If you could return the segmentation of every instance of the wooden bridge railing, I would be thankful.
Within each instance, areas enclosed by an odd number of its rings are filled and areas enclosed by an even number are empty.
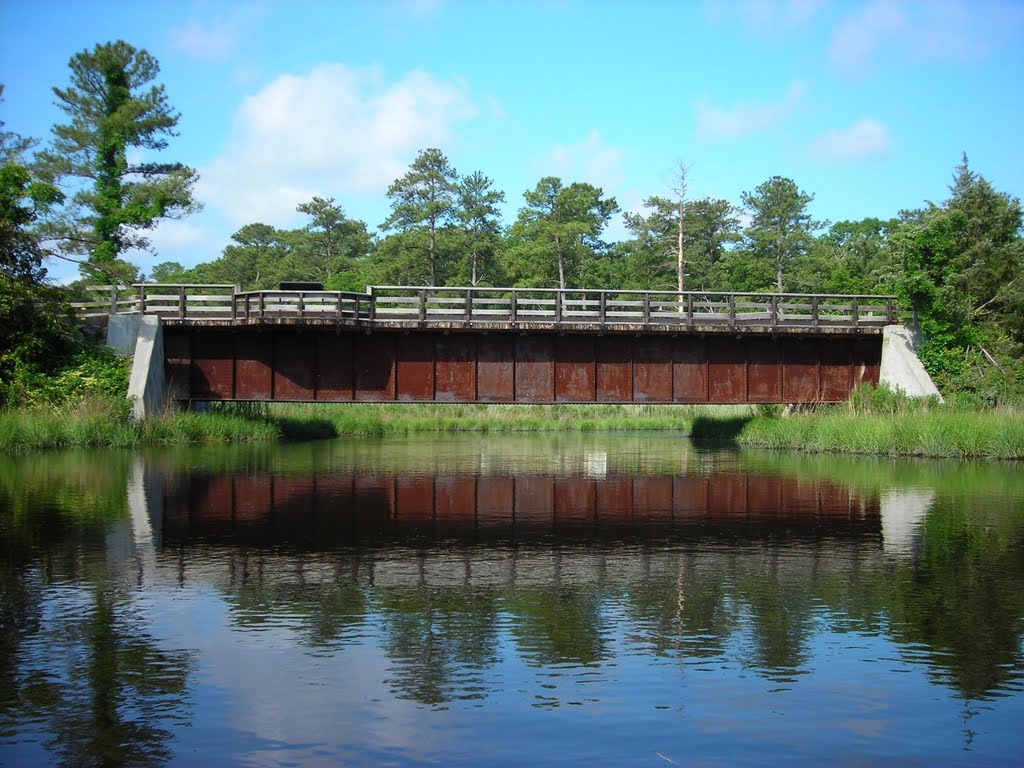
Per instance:
[[[379,326],[417,324],[447,327],[488,323],[527,325],[618,327],[691,327],[842,328],[880,327],[898,322],[894,297],[862,295],[628,291],[567,289],[371,286],[366,293],[329,291],[240,291],[237,286],[222,284],[148,284],[128,286],[97,286],[73,305],[83,314],[130,313],[157,314],[170,321],[265,322],[333,322]]]

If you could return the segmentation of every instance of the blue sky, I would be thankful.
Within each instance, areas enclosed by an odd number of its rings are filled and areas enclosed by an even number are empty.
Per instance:
[[[53,105],[52,87],[68,84],[67,61],[75,52],[121,38],[157,57],[170,102],[181,113],[180,134],[162,156],[198,168],[204,213],[159,227],[152,238],[159,252],[132,258],[145,269],[164,259],[190,265],[217,257],[233,231],[252,221],[296,227],[303,219],[293,208],[314,195],[330,197],[375,229],[389,213],[385,190],[423,147],[440,146],[461,174],[481,170],[507,195],[506,221],[511,223],[526,191],[546,174],[599,185],[626,210],[637,210],[647,195],[667,193],[675,163],[688,163],[690,197],[721,196],[733,202],[773,175],[788,176],[814,197],[812,214],[830,220],[884,217],[946,197],[953,168],[966,150],[973,168],[1014,197],[1024,195],[1024,1],[837,2],[824,0],[460,2],[449,1],[258,3],[178,2],[72,2],[0,0],[0,81],[7,86],[0,114],[8,129],[45,140],[62,115]],[[53,262],[50,274],[59,280],[74,276],[74,268]],[[608,236],[623,234],[617,222]]]

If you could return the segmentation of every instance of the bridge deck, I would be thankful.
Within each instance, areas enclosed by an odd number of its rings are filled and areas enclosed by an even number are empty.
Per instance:
[[[372,286],[364,293],[337,291],[240,291],[228,285],[136,284],[127,299],[115,288],[103,287],[104,300],[76,303],[80,311],[109,307],[111,311],[159,315],[168,325],[209,326],[319,325],[388,330],[428,329],[435,330],[672,333],[732,332],[783,334],[878,334],[884,326],[897,322],[893,296],[802,294],[634,291],[388,286]]]

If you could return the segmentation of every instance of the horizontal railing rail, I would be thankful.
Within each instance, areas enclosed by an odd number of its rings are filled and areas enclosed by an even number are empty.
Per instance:
[[[689,291],[685,292],[583,289],[371,286],[365,292],[280,290],[241,291],[236,285],[140,283],[129,286],[94,286],[76,290],[71,304],[82,314],[136,313],[155,314],[172,321],[263,322],[334,322],[381,326],[414,324],[428,326],[507,324],[513,327],[545,326],[595,326],[599,328],[701,328],[709,326],[732,328],[844,328],[879,327],[899,322],[893,296]]]

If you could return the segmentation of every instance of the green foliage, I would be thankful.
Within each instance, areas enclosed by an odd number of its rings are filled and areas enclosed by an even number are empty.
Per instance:
[[[199,207],[191,198],[196,172],[178,163],[129,162],[130,151],[163,151],[180,118],[169,106],[163,85],[150,85],[159,74],[159,64],[149,53],[118,40],[77,53],[70,59],[71,81],[69,88],[54,88],[58,106],[71,120],[53,128],[54,138],[50,149],[40,154],[38,164],[47,177],[59,183],[68,178],[81,181],[68,206],[46,222],[45,231],[66,255],[84,259],[83,274],[108,280],[131,278],[129,266],[121,260],[127,250],[149,246],[142,232],[155,226],[161,219],[185,216]]]
[[[791,179],[775,176],[757,187],[754,192],[742,194],[742,202],[752,217],[752,221],[745,234],[746,246],[758,262],[774,266],[775,289],[781,292],[785,289],[784,276],[788,266],[797,258],[807,253],[813,240],[812,231],[821,227],[821,222],[814,221],[806,208],[814,196],[806,194]],[[757,287],[752,286],[741,290],[757,290],[767,288],[767,283]],[[748,282],[753,274],[747,276]]]
[[[420,152],[405,175],[390,186],[387,193],[391,202],[392,212],[383,227],[406,235],[398,244],[396,256],[403,258],[413,257],[422,262],[426,272],[428,285],[443,285],[451,273],[454,250],[448,244],[452,242],[451,238],[441,239],[443,234],[451,234],[450,230],[455,221],[458,189],[458,174],[442,152],[434,147]]]
[[[992,403],[1024,398],[1024,329],[1020,317],[1020,283],[1024,269],[1024,244],[1020,201],[994,190],[985,179],[969,170],[966,155],[956,170],[951,198],[943,205],[904,213],[894,243],[899,261],[898,289],[914,312],[925,340],[917,354],[942,390],[979,393]]]
[[[601,189],[585,183],[573,183],[566,187],[556,177],[544,177],[535,188],[524,193],[526,205],[520,210],[517,221],[511,230],[509,256],[513,272],[517,277],[517,285],[557,285],[561,288],[582,287],[580,279],[587,261],[600,257],[607,247],[599,238],[610,217],[620,209],[614,198],[604,198]]]

